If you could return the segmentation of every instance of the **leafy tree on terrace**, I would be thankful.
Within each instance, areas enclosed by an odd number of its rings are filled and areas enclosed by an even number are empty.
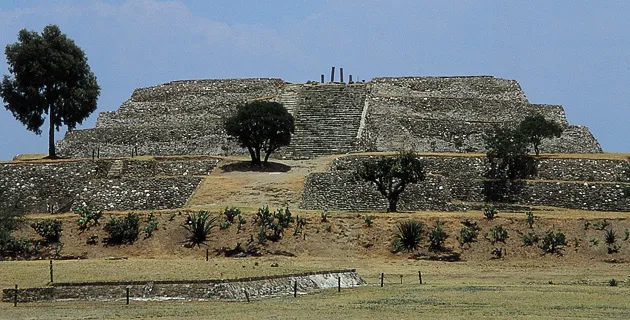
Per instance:
[[[261,165],[261,150],[265,153],[264,160],[264,164],[267,164],[269,156],[279,148],[288,145],[291,140],[291,135],[295,129],[294,118],[280,103],[267,101],[254,101],[237,107],[237,113],[228,118],[224,123],[224,127],[228,135],[236,138],[243,147],[248,149],[252,160],[252,164],[257,165]]]
[[[540,155],[539,147],[543,139],[547,138],[560,137],[563,131],[563,129],[561,125],[554,121],[545,119],[541,114],[534,114],[536,115],[526,117],[519,125],[518,129],[522,134],[527,142],[533,146],[536,155]]]
[[[13,113],[15,118],[26,126],[28,130],[41,135],[41,128],[45,120],[44,114],[48,115],[49,127],[49,158],[55,158],[54,132],[65,124],[69,129],[73,129],[92,113],[96,109],[98,96],[100,91],[96,78],[90,69],[84,52],[55,25],[50,25],[45,27],[41,34],[24,29],[18,32],[18,42],[7,45],[5,51],[9,68],[10,75],[5,75],[0,86],[0,95],[6,104],[5,108]]]
[[[370,182],[376,185],[380,193],[388,199],[389,204],[387,212],[396,212],[398,202],[407,185],[411,183],[416,183],[425,179],[424,166],[422,162],[413,151],[400,152],[397,156],[391,157],[383,157],[366,160],[357,167],[356,173],[362,180]]]
[[[507,128],[498,128],[492,134],[485,137],[485,143],[487,151],[487,156],[491,166],[488,174],[488,178],[497,179],[520,179],[525,177],[529,171],[528,162],[529,156],[527,152],[527,146],[528,142],[525,136],[518,130]]]

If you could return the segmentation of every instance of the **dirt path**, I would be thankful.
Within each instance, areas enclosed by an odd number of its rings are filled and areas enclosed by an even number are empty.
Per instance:
[[[246,160],[241,158],[227,159],[208,176],[203,176],[204,180],[190,199],[186,207],[190,209],[209,209],[232,204],[244,207],[258,207],[262,205],[267,205],[275,207],[287,205],[291,208],[298,208],[302,189],[306,177],[312,172],[328,170],[333,157],[324,157],[312,160],[274,160],[265,171],[259,171],[251,168]]]

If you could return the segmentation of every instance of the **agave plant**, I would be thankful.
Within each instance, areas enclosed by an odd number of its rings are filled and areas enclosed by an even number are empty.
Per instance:
[[[211,217],[207,211],[201,211],[197,214],[193,213],[188,215],[186,222],[183,226],[188,233],[187,241],[190,246],[199,245],[207,241],[207,237],[213,227],[217,226],[215,224],[217,217]]]
[[[414,220],[410,220],[399,223],[397,227],[398,231],[394,239],[396,246],[409,252],[416,250],[420,245],[422,233],[424,232],[424,224],[418,221]]]

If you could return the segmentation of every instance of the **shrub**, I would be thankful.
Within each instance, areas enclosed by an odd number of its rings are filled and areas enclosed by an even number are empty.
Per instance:
[[[589,238],[589,242],[591,246],[595,246],[599,245],[599,239],[595,237],[594,237],[590,239]]]
[[[246,224],[246,220],[243,216],[239,214],[237,217],[237,229],[238,231],[242,230],[243,226],[244,225]]]
[[[41,236],[48,242],[58,242],[61,236],[62,228],[62,222],[58,220],[46,219],[41,221],[31,224],[31,227]]]
[[[494,247],[491,251],[491,253],[493,257],[493,259],[498,259],[502,258],[505,254],[505,252],[503,248],[498,247]]]
[[[86,244],[90,245],[94,245],[98,244],[98,235],[93,234],[86,240]]]
[[[526,222],[530,229],[533,228],[533,225],[535,221],[537,218],[533,213],[534,212],[529,211],[527,212],[526,213]]]
[[[539,236],[532,232],[527,233],[529,234],[523,234],[522,237],[523,246],[532,246],[540,241]]]
[[[229,220],[225,219],[226,220],[222,220],[219,224],[219,229],[222,230],[228,229],[231,225],[232,224]]]
[[[604,230],[612,224],[605,219],[602,220],[599,220],[594,223],[593,224],[596,230],[602,231]]]
[[[404,222],[400,222],[397,226],[397,231],[393,238],[392,244],[393,246],[391,251],[395,253],[404,250],[410,252],[419,248],[421,241],[421,237],[424,232],[424,224],[420,222],[413,220],[409,220]]]
[[[509,236],[508,235],[508,231],[501,225],[497,225],[493,227],[490,229],[492,239],[491,241],[492,243],[501,242],[505,243]]]
[[[541,240],[540,248],[542,249],[544,253],[559,253],[562,248],[566,245],[566,239],[564,233],[559,231],[555,233],[551,230],[548,230],[545,235]]]
[[[146,219],[146,223],[144,227],[145,236],[144,238],[146,239],[151,237],[153,232],[157,229],[158,225],[158,221],[153,212],[149,213],[149,214]]]
[[[367,227],[371,227],[375,218],[376,217],[371,215],[367,215],[365,216],[364,217],[364,222],[366,226]]]
[[[256,217],[257,222],[260,227],[258,236],[261,243],[260,238],[264,235],[266,240],[277,241],[281,239],[284,232],[284,229],[288,227],[291,222],[292,224],[295,220],[292,216],[288,207],[278,209],[272,215],[267,206],[259,208]]]
[[[293,234],[294,236],[298,234],[302,233],[302,229],[306,226],[307,222],[306,217],[301,217],[297,216],[296,218],[296,222],[294,226],[294,232]]]
[[[234,219],[241,214],[241,210],[240,209],[236,207],[232,207],[230,208],[226,207],[223,213],[225,217],[225,219],[231,223],[234,223]]]
[[[612,287],[618,286],[618,282],[617,280],[613,278],[614,279],[611,279],[608,281],[608,285]]]
[[[477,224],[477,222],[471,221],[468,219],[465,220],[460,223],[463,225],[462,229],[460,231],[460,245],[462,245],[466,243],[470,243],[476,241],[479,233],[480,229]]]
[[[465,226],[460,229],[460,245],[463,245],[467,243],[471,243],[477,241],[477,238],[479,233],[477,230],[473,229],[470,227]]]
[[[257,212],[256,215],[255,219],[257,222],[259,226],[265,226],[272,222],[273,220],[273,216],[269,210],[268,206],[264,206],[266,207],[260,207]]]
[[[324,210],[321,214],[321,221],[323,222],[327,222],[327,217],[328,219],[329,214],[327,210]]]
[[[35,242],[29,240],[24,238],[19,237],[15,237],[10,234],[2,233],[0,236],[0,248],[1,256],[24,257],[29,257],[35,255],[39,253],[40,245],[39,241]]]
[[[608,254],[610,254],[618,252],[619,248],[620,247],[616,244],[617,238],[616,233],[614,230],[610,229],[606,229],[604,232],[604,240],[608,247]]]
[[[430,250],[438,250],[442,249],[445,241],[448,237],[448,234],[444,231],[443,227],[443,223],[438,219],[435,224],[433,228],[430,232],[428,236],[430,244]]]
[[[498,210],[493,206],[486,206],[488,207],[484,207],[483,212],[484,215],[487,220],[491,220],[495,218],[498,214]]]
[[[411,252],[417,249],[420,245],[422,235],[424,231],[424,223],[414,220],[409,220],[399,223],[397,226],[397,232],[394,237],[394,250],[405,250]]]
[[[187,216],[185,224],[183,225],[184,229],[188,232],[187,243],[188,246],[191,247],[195,245],[199,246],[201,244],[206,242],[207,238],[211,231],[215,226],[216,217],[210,218],[208,211],[199,211],[197,214],[193,213]]]
[[[624,231],[624,236],[623,241],[627,241],[630,237],[630,231],[626,228]]]
[[[139,223],[140,219],[138,214],[134,213],[128,213],[126,217],[122,218],[118,218],[111,216],[109,221],[104,225],[104,230],[108,233],[109,237],[106,239],[107,243],[114,244],[131,244],[138,239],[139,231]]]
[[[85,205],[78,207],[73,211],[81,217],[77,220],[77,225],[81,231],[87,230],[93,226],[99,225],[99,221],[103,215],[102,211],[94,209],[87,205]]]

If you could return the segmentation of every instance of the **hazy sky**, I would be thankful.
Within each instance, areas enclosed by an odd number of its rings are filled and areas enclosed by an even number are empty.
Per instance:
[[[48,24],[56,24],[84,50],[102,89],[97,112],[84,122],[83,128],[93,127],[98,112],[114,110],[137,88],[180,79],[261,77],[278,77],[291,82],[318,80],[321,73],[328,74],[331,66],[343,67],[346,74],[365,79],[382,76],[469,75],[489,75],[518,80],[532,103],[563,104],[570,124],[588,125],[607,152],[630,152],[630,35],[630,1],[445,1],[395,1],[346,0],[330,1],[273,0],[177,1],[137,0],[102,1],[56,1],[0,0],[0,46],[17,41],[17,32],[23,28],[40,31]],[[47,153],[47,129],[41,138],[28,131],[6,110],[0,108],[0,159],[9,159],[19,153]],[[8,72],[4,53],[0,62],[0,74]]]

